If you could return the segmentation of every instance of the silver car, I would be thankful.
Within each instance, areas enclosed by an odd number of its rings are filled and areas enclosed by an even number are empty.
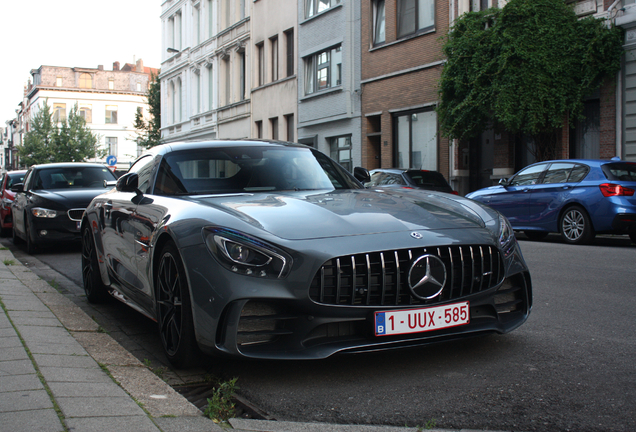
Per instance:
[[[83,242],[82,263],[85,291],[90,302],[104,301],[110,294],[156,321],[166,356],[177,367],[187,366],[193,359],[206,359],[200,352],[266,359],[319,359],[341,352],[357,352],[412,346],[485,333],[507,333],[524,323],[532,307],[531,278],[510,225],[503,215],[478,203],[452,195],[432,191],[404,189],[367,190],[360,181],[368,181],[368,170],[355,169],[358,179],[316,149],[292,143],[247,140],[181,143],[157,146],[140,157],[112,190],[95,198],[86,211],[81,226]]]

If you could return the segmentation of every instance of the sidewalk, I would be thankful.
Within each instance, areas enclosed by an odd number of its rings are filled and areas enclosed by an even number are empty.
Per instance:
[[[74,303],[20,263],[8,249],[0,250],[0,396],[0,431],[23,431],[56,432],[65,431],[92,432],[109,431],[218,432],[226,430],[264,432],[416,432],[417,428],[299,423],[258,420],[232,419],[230,425],[222,427],[206,417],[193,405],[152,372],[108,335],[100,330],[99,326]]]

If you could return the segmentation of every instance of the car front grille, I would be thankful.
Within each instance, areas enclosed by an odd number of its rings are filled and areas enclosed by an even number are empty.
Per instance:
[[[325,262],[313,279],[310,289],[310,297],[315,303],[329,305],[372,306],[428,305],[461,298],[499,285],[504,280],[504,266],[498,249],[485,245],[471,245],[467,246],[449,246],[385,251],[337,257]],[[412,295],[408,281],[410,268],[417,259],[426,254],[434,255],[440,258],[446,267],[446,282],[440,295],[430,299],[421,299]]]
[[[67,211],[67,213],[70,219],[74,221],[81,221],[84,213],[85,209],[71,209]]]

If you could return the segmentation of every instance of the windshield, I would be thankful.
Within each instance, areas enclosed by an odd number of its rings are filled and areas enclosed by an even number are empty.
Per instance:
[[[348,172],[321,153],[310,149],[291,147],[250,147],[239,146],[225,148],[199,149],[175,152],[166,156],[159,169],[154,193],[166,195],[207,194],[299,190],[325,190],[362,188]]]
[[[609,163],[602,166],[602,169],[608,179],[611,180],[636,181],[636,163],[624,162],[618,163]]]
[[[117,180],[115,176],[108,168],[94,167],[59,167],[57,168],[48,168],[40,169],[36,172],[32,189],[70,189],[96,189],[105,188],[104,184],[104,180],[111,181]]]
[[[7,180],[6,189],[10,189],[14,184],[22,183],[24,179],[25,173],[8,173],[7,176],[8,176]]]

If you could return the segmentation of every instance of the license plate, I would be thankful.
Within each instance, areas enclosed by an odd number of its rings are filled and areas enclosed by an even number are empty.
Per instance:
[[[470,322],[469,309],[469,302],[462,302],[453,304],[424,308],[403,310],[375,312],[375,332],[376,336],[394,335],[416,333],[436,330],[468,324]]]

